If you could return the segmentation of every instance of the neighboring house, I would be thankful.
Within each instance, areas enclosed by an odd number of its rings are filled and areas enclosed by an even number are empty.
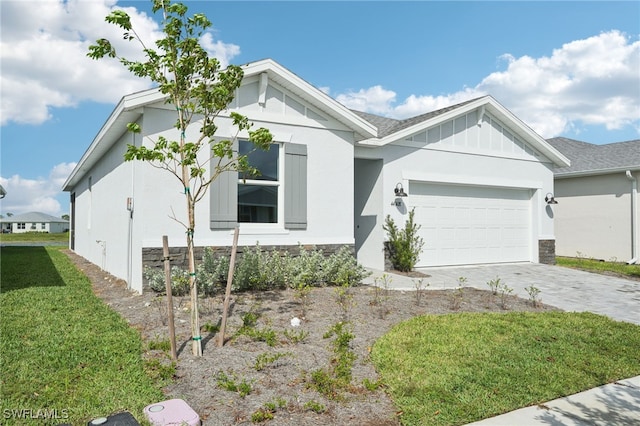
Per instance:
[[[3,233],[22,233],[31,232],[60,233],[69,231],[69,221],[61,218],[38,212],[31,212],[0,219],[1,228]]]
[[[604,260],[613,260],[638,263],[638,241],[640,237],[638,203],[638,181],[640,174],[640,140],[598,145],[565,138],[554,138],[547,141],[571,160],[571,166],[559,167],[555,169],[555,198],[559,203],[554,209],[556,226],[557,254],[571,257],[582,256]]]
[[[351,246],[364,266],[383,270],[385,263],[383,222],[388,214],[402,227],[411,208],[415,208],[415,217],[426,244],[417,266],[457,265],[502,262],[555,262],[553,217],[546,208],[545,194],[553,191],[553,167],[570,165],[565,157],[489,95],[403,121],[352,111],[270,59],[243,66],[245,78],[229,110],[246,114],[256,127],[266,126],[275,136],[271,151],[255,160],[264,178],[245,182],[230,172],[217,179],[206,199],[197,206],[195,241],[196,246],[230,247],[234,226],[240,226],[240,245],[285,248],[312,245],[329,252],[343,245]],[[185,204],[178,181],[168,173],[141,162],[123,162],[127,144],[148,144],[159,135],[177,139],[174,110],[156,89],[125,96],[116,107],[63,186],[71,195],[72,250],[128,282],[131,287],[141,292],[143,263],[160,260],[161,237],[168,234],[171,246],[185,246],[185,230],[171,217],[174,211],[178,220],[186,222]],[[227,112],[217,119],[219,138],[228,138],[235,134]],[[125,129],[128,122],[139,122],[143,134],[131,134]],[[197,122],[187,130],[187,137],[197,137],[199,130]]]

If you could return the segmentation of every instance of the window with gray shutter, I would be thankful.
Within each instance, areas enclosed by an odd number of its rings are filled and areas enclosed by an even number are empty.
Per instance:
[[[278,187],[284,178],[284,227],[288,229],[307,229],[307,145],[286,143],[280,147],[274,143],[273,152],[260,153],[255,151],[255,160],[249,153],[249,163],[261,170],[262,176],[252,178],[243,181],[237,172],[224,172],[211,184],[210,229],[233,229],[239,222],[260,223],[277,223]],[[284,169],[277,164],[278,150],[284,148]],[[245,141],[240,141],[240,155],[246,150]],[[262,164],[266,162],[276,162],[273,164]],[[283,177],[278,171],[283,169]]]

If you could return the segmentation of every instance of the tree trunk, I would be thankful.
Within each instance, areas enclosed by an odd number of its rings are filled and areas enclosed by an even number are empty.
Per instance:
[[[193,237],[195,224],[195,215],[194,213],[195,207],[189,199],[189,228],[187,231],[187,244],[189,268],[189,272],[191,296],[191,319],[192,341],[192,351],[194,356],[202,356],[202,350],[199,320],[198,297],[198,291],[195,270],[195,258]]]

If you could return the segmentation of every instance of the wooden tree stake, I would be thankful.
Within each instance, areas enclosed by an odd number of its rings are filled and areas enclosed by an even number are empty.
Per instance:
[[[222,347],[224,345],[226,324],[228,313],[230,301],[230,297],[233,277],[235,266],[235,261],[236,257],[237,247],[239,233],[239,229],[237,226],[234,231],[233,245],[232,249],[225,295],[221,325],[219,333],[218,342],[218,347]]]
[[[171,355],[172,360],[177,360],[176,340],[175,333],[174,317],[171,284],[171,269],[169,255],[168,236],[162,236],[163,244],[163,254],[164,262],[165,280],[167,296],[168,314],[169,335],[170,339]]]

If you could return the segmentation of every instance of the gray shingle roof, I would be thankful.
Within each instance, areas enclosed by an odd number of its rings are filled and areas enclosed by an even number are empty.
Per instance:
[[[428,120],[437,116],[459,108],[480,98],[475,98],[466,101],[430,112],[402,120],[395,119],[376,115],[355,110],[351,111],[353,112],[365,120],[369,122],[378,128],[378,137],[382,138],[389,135],[414,125]]]
[[[30,212],[0,219],[0,222],[5,223],[46,223],[68,223],[69,221],[61,218],[38,212]]]
[[[546,141],[572,161],[570,167],[555,168],[554,173],[557,176],[577,174],[598,174],[625,169],[635,170],[640,168],[640,139],[630,141],[598,145],[562,137],[552,138]]]

